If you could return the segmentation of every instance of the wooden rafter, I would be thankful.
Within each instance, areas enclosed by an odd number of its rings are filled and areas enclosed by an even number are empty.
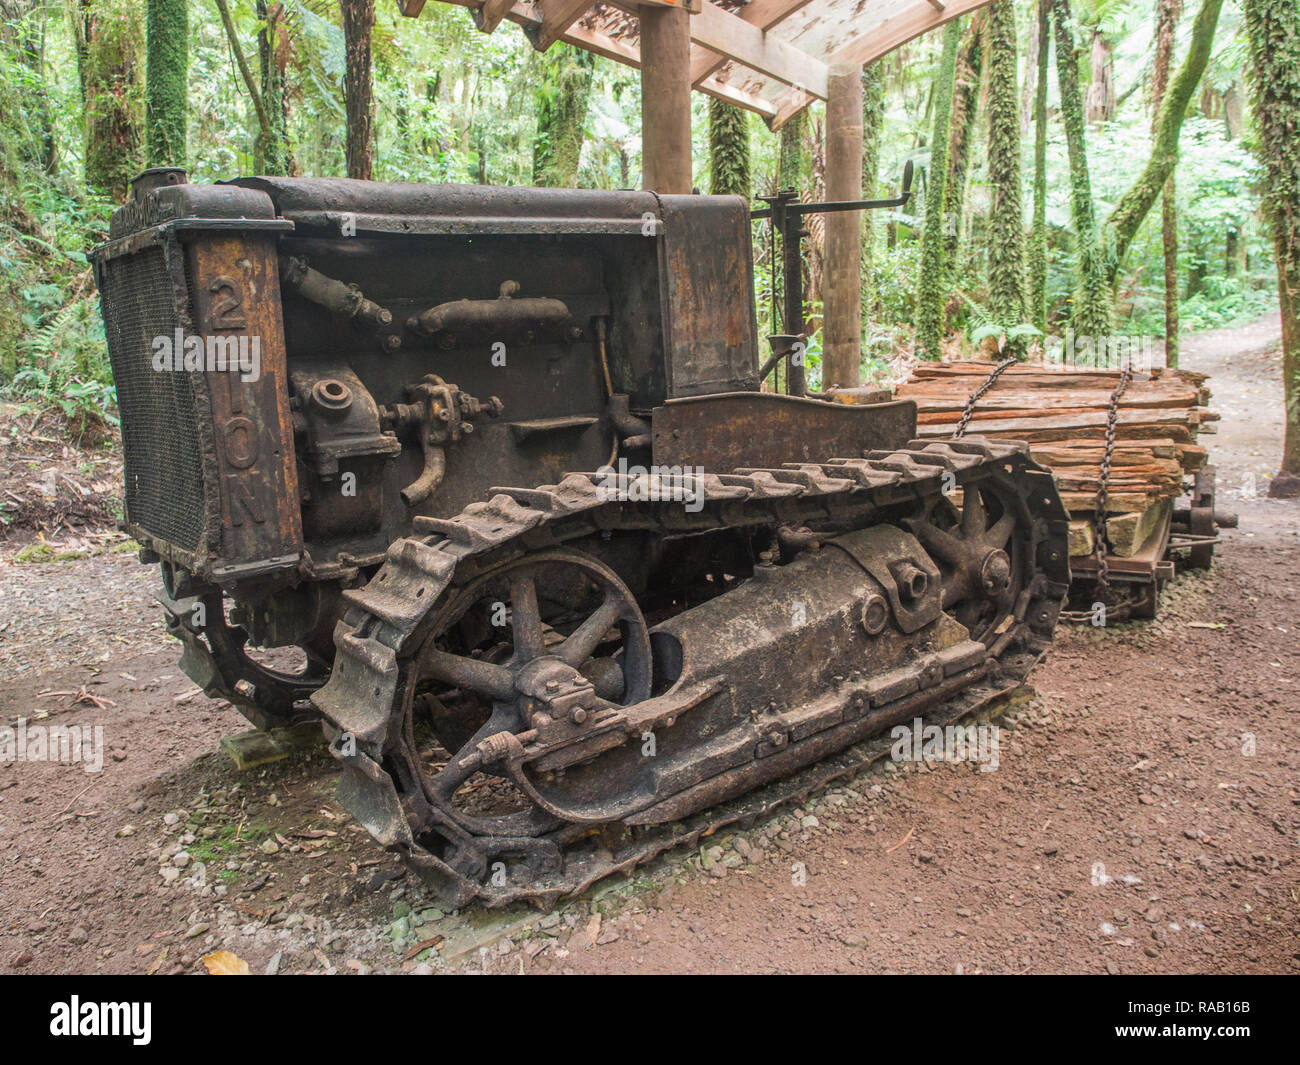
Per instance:
[[[530,36],[535,47],[542,51],[546,50],[559,40],[563,34],[593,6],[594,0],[536,0],[535,7],[541,15],[540,27]]]
[[[755,0],[735,13],[737,17],[765,32],[813,1],[811,0]],[[728,62],[726,57],[697,44],[692,49],[691,79],[693,85],[698,86]]]
[[[700,46],[786,84],[801,87],[817,98],[826,99],[828,71],[826,64],[747,21],[729,13],[712,3],[704,2],[699,13],[691,19],[691,38]]]

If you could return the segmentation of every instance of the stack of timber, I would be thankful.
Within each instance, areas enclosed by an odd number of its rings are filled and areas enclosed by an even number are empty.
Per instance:
[[[1071,556],[1090,555],[1094,548],[1094,524],[1110,399],[1121,375],[1118,370],[1062,368],[1052,364],[1025,363],[1008,368],[977,403],[966,433],[1029,442],[1033,459],[1053,470],[1064,502],[1071,515]],[[1210,397],[1205,375],[1182,370],[1161,368],[1134,373],[1120,402],[1107,501],[1107,531],[1112,555],[1132,558],[1165,523],[1176,498],[1185,492],[1184,479],[1206,464],[1206,449],[1197,443],[1198,434],[1215,432],[1218,415],[1206,408]],[[918,403],[918,436],[939,440],[951,438],[970,394],[987,379],[994,366],[987,362],[920,362],[896,395]]]

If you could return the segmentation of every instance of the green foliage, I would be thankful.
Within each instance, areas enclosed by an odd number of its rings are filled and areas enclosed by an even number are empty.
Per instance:
[[[880,158],[885,112],[886,73],[881,62],[865,66],[862,74],[863,94],[863,196],[868,199],[877,197],[879,189]],[[863,351],[867,350],[872,328],[871,324],[875,309],[875,288],[873,282],[877,229],[876,220],[877,212],[865,210],[862,214],[862,249],[860,266],[863,340]]]
[[[1047,188],[1047,110],[1051,38],[1046,0],[1037,0],[1037,23],[1038,49],[1035,72],[1033,201],[1031,231],[1028,252],[1028,293],[1030,316],[1040,332],[1045,333],[1047,328],[1047,237],[1046,214]]]
[[[593,76],[594,57],[591,53],[566,44],[555,44],[543,57],[535,92],[537,123],[533,153],[533,183],[540,186],[571,187],[577,183],[587,110]]]
[[[934,117],[927,171],[926,205],[918,282],[916,346],[918,357],[932,359],[940,358],[943,309],[947,274],[944,261],[943,213],[951,112],[955,75],[956,55],[961,25],[955,20],[945,28],[943,57],[935,85],[933,112]]]

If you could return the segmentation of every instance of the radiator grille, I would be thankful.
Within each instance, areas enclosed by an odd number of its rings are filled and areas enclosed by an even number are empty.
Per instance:
[[[112,368],[116,384],[124,448],[126,508],[128,520],[160,540],[192,553],[200,546],[205,520],[202,466],[192,374],[184,372],[158,371],[152,367],[154,337],[173,337],[180,324],[174,286],[166,267],[162,248],[150,248],[141,252],[105,261],[101,272],[103,313]]]

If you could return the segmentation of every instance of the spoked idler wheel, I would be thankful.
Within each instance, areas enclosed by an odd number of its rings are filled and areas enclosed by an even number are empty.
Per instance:
[[[430,749],[422,734],[419,700],[413,698],[405,720],[406,747],[428,799],[465,830],[477,836],[536,836],[565,820],[568,801],[562,779],[533,780],[524,766],[508,773],[484,758],[481,745],[509,743],[521,734],[578,735],[597,721],[602,711],[639,702],[650,696],[652,677],[649,631],[633,594],[610,567],[578,551],[562,550],[529,554],[484,573],[453,594],[417,655],[413,690],[437,708],[429,727],[446,753]]]

